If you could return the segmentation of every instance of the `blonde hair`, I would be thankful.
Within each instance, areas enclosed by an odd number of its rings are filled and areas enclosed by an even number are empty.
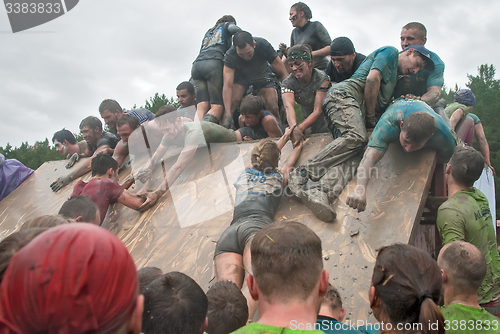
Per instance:
[[[252,148],[251,161],[253,167],[266,173],[274,172],[278,166],[279,161],[281,152],[276,143],[270,138],[267,138],[262,140]]]

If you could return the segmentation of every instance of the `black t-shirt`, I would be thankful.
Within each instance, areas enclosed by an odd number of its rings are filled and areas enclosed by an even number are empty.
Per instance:
[[[87,143],[88,148],[92,153],[96,151],[97,149],[98,148],[102,146],[107,146],[106,145],[114,149],[117,143],[119,142],[120,138],[117,136],[111,133],[104,131],[103,132],[101,137],[98,141],[96,145],[94,145]]]
[[[333,65],[331,61],[329,61],[328,65],[325,71],[325,72],[330,78],[331,82],[339,83],[340,82],[350,78],[356,71],[366,57],[365,55],[356,52],[356,56],[351,71],[349,71],[345,73],[340,74]]]
[[[301,27],[297,27],[292,31],[291,38],[291,46],[299,44],[307,44],[311,47],[313,51],[321,49],[331,44],[331,39],[327,30],[320,22],[316,21],[308,21],[305,25]],[[328,59],[325,57],[314,57],[314,64],[315,68],[318,68],[323,70],[327,67]]]
[[[230,22],[225,22],[218,25],[215,29],[207,31],[203,39],[199,54],[195,61],[205,60],[210,59],[217,59],[223,61],[225,52],[231,47],[232,43],[232,35],[237,32],[242,30],[237,26]]]
[[[256,44],[253,59],[246,61],[237,55],[235,46],[232,46],[226,53],[224,60],[224,65],[240,73],[245,79],[250,80],[260,78],[265,72],[270,63],[274,61],[278,54],[268,41],[262,38],[254,37]]]

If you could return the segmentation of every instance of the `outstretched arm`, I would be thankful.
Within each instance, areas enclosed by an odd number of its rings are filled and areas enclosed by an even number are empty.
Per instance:
[[[367,121],[373,128],[376,124],[375,112],[378,93],[379,92],[382,78],[382,74],[376,69],[371,69],[366,79],[366,83],[364,92],[366,111],[366,117]]]
[[[121,167],[122,165],[129,153],[128,146],[124,144],[122,140],[120,140],[117,144],[113,153],[113,158],[118,162],[118,166]]]
[[[271,65],[276,72],[278,77],[280,81],[283,81],[288,75],[289,74],[282,60],[277,56],[276,56],[274,60],[271,64]]]
[[[371,170],[375,165],[383,156],[385,152],[372,147],[368,147],[365,152],[362,160],[357,170],[357,181],[355,189],[348,197],[345,203],[352,208],[358,210],[358,212],[364,211],[366,207],[366,188],[369,180],[371,176]]]
[[[76,179],[86,174],[91,171],[91,160],[93,159],[89,159],[84,162],[75,170],[71,173],[66,176],[60,177],[49,185],[54,192],[58,191]],[[107,145],[103,145],[97,149],[94,153],[92,157],[94,157],[99,153],[106,151],[111,148]]]
[[[297,160],[300,155],[302,147],[303,147],[303,141],[300,141],[289,155],[281,168],[281,169],[283,173],[283,185],[286,186],[288,182],[288,175],[291,171]]]
[[[233,89],[235,70],[225,65],[224,64],[223,71],[223,97],[224,111],[223,124],[229,122],[232,117],[232,107],[233,109],[232,102]]]
[[[441,88],[443,87],[437,86],[429,86],[426,93],[420,97],[421,100],[428,103],[429,105],[433,106],[439,101],[441,93]]]
[[[128,190],[124,190],[122,194],[118,199],[118,202],[126,206],[135,210],[139,209],[143,204],[145,202],[145,198],[132,193]]]

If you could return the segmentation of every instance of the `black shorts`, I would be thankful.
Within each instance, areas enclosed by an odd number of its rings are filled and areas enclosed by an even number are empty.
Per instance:
[[[191,73],[193,84],[195,89],[196,102],[210,102],[210,104],[223,105],[222,91],[223,85],[223,61],[216,59],[209,59],[207,60],[201,60],[193,63]]]
[[[214,257],[222,253],[236,253],[242,255],[247,241],[264,227],[272,223],[272,219],[268,216],[264,214],[252,214],[247,216],[241,217],[231,223],[231,224],[221,235],[215,249]]]

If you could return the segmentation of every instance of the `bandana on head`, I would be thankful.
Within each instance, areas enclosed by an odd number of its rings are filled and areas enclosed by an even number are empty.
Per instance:
[[[306,51],[293,51],[288,53],[288,61],[300,61],[311,62],[312,58],[310,53]]]
[[[71,223],[52,228],[39,235],[12,257],[0,287],[0,333],[49,333],[68,334],[93,332],[102,334],[115,332],[129,320],[135,307],[138,294],[138,281],[135,265],[125,245],[109,231],[91,224],[83,223]]]

